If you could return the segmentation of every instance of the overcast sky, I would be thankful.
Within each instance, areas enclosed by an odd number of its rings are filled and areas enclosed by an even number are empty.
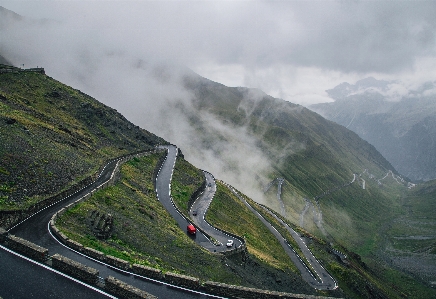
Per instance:
[[[90,55],[86,58],[86,51],[93,52],[92,47],[114,55],[125,52],[142,59],[169,60],[183,64],[205,77],[229,86],[242,86],[259,88],[269,94],[296,103],[304,104],[327,101],[325,90],[345,81],[352,83],[369,76],[379,79],[400,79],[408,85],[435,80],[436,58],[436,1],[84,1],[0,1],[0,5],[21,15],[36,19],[45,18],[58,21],[59,29],[42,35],[41,31],[33,31],[32,47],[66,63],[72,59],[68,56],[62,57],[58,52],[66,52],[65,47],[82,50],[81,59],[90,59],[88,66],[92,67],[94,57]],[[0,50],[7,51],[2,43],[11,42],[11,37],[2,34],[0,41]],[[20,39],[21,34],[15,34],[14,40]],[[13,59],[26,60],[19,55]]]

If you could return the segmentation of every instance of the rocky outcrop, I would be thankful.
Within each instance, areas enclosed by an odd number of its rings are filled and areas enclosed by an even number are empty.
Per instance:
[[[113,228],[113,215],[109,214],[102,213],[96,210],[92,210],[89,214],[88,220],[89,224],[89,226],[96,237],[100,239],[108,239],[110,236],[112,232]]]

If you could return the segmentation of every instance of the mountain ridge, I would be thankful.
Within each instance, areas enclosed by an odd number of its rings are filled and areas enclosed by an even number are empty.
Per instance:
[[[357,84],[351,88],[341,84],[331,90],[327,91],[332,98],[336,98],[336,102],[313,105],[309,107],[327,118],[340,124],[355,132],[361,137],[375,146],[393,165],[403,175],[415,181],[426,181],[436,177],[435,167],[436,161],[431,154],[435,150],[436,122],[434,115],[436,111],[436,103],[434,99],[434,84],[429,82],[415,89],[408,91],[403,97],[395,96],[397,100],[389,100],[388,95],[393,92],[380,89],[376,86],[387,86],[386,81],[381,82],[376,79],[376,84],[371,85],[372,90],[361,90],[356,94]],[[397,84],[393,81],[389,84]]]

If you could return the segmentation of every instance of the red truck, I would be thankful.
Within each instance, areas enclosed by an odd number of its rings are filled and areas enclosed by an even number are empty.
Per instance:
[[[196,233],[196,228],[191,224],[190,223],[187,227],[187,232],[192,235],[195,235]]]

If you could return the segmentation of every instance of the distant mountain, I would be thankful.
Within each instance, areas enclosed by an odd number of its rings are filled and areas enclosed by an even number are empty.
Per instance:
[[[342,125],[355,132],[362,138],[374,145],[381,154],[403,175],[417,181],[421,180],[425,181],[436,178],[436,127],[436,87],[434,82],[429,82],[412,90],[406,90],[397,82],[380,81],[373,78],[368,78],[358,82],[354,85],[343,83],[326,92],[335,102],[312,105],[310,108],[327,118]]]
[[[8,26],[15,23],[20,21],[23,20],[23,17],[16,13],[5,8],[1,6],[0,7],[0,30],[6,30]],[[1,52],[2,48],[0,44],[0,64],[12,66],[12,63],[3,55],[5,54]]]
[[[2,16],[2,20],[0,22],[1,25],[4,26],[9,23],[10,23],[11,19],[20,20],[24,19],[23,18],[23,17],[16,13],[1,6],[0,7],[0,15]]]

